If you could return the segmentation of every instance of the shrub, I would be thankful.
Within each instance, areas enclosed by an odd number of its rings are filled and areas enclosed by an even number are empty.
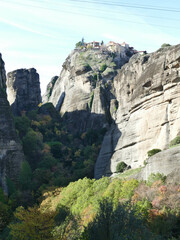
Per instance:
[[[2,232],[7,225],[11,219],[11,213],[12,215],[10,207],[8,205],[1,202],[0,203],[0,233]]]
[[[167,177],[163,175],[165,174],[155,173],[157,174],[153,173],[151,175],[150,173],[150,177],[149,175],[147,182],[147,185],[150,186],[156,181],[161,180],[162,183],[164,183],[166,178]]]
[[[152,206],[151,202],[146,199],[142,199],[141,201],[137,201],[134,207],[134,209],[136,212],[137,216],[141,216],[145,219],[147,219],[149,215],[149,211],[152,207]]]
[[[75,47],[78,48],[82,46],[82,42],[80,41],[76,43]]]
[[[106,70],[107,66],[104,62],[100,67],[99,71],[102,72],[104,72]]]
[[[127,164],[126,163],[122,161],[123,162],[118,163],[116,167],[116,172],[122,172],[127,168]]]
[[[149,157],[150,157],[161,151],[161,149],[154,149],[150,150],[147,152],[148,156]]]
[[[94,92],[91,92],[91,94],[89,102],[89,109],[91,110],[94,97]]]
[[[84,66],[85,71],[87,71],[87,72],[93,69],[91,67],[88,63],[86,63],[82,66]]]
[[[165,43],[161,45],[161,48],[163,48],[171,46],[170,44]]]
[[[129,179],[131,180],[124,181],[122,184],[120,195],[120,198],[124,199],[125,198],[131,200],[129,199],[133,196],[135,188],[137,188],[139,184],[138,180],[134,179]]]
[[[32,162],[35,162],[35,156],[39,156],[37,154],[42,150],[43,146],[43,137],[41,133],[33,131],[34,130],[30,129],[22,140],[23,142],[23,149],[26,156],[31,159]]]
[[[27,161],[23,161],[21,167],[21,171],[19,177],[19,179],[22,190],[31,189],[32,177],[32,171],[30,166],[28,162]]]
[[[180,136],[178,136],[171,141],[169,146],[172,147],[177,145],[180,144]]]
[[[61,152],[62,147],[62,143],[57,141],[55,142],[51,141],[53,142],[48,142],[48,144],[51,148],[51,152],[53,155],[53,157],[58,158],[60,158],[62,155],[62,150]]]
[[[26,132],[27,134],[29,127],[30,129],[30,120],[25,116],[21,116],[23,117],[15,117],[14,119],[16,130],[18,130],[18,131],[20,138],[21,138],[26,135]]]

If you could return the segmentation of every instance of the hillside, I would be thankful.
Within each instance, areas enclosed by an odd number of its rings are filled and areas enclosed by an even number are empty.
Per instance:
[[[106,50],[96,49],[90,49],[74,50],[68,57],[64,63],[62,71],[59,77],[54,78],[48,86],[47,92],[43,98],[45,102],[52,102],[61,115],[67,119],[69,130],[83,132],[90,128],[98,129],[104,127],[108,130],[104,138],[99,156],[96,163],[95,170],[95,177],[100,179],[104,174],[108,176],[116,172],[116,167],[118,163],[122,161],[132,168],[142,167],[147,157],[147,151],[157,148],[163,150],[168,149],[170,141],[176,137],[180,132],[179,125],[179,83],[180,67],[179,63],[180,55],[180,45],[162,48],[155,52],[150,54],[144,53],[143,55],[136,53],[128,60],[128,52],[123,52],[124,49],[110,48],[106,47]],[[165,164],[170,172],[164,172],[165,174],[169,173],[179,165],[179,161],[168,163],[168,159]],[[114,43],[114,47],[119,45]],[[117,64],[121,61],[121,65]],[[147,174],[151,174],[150,170]]]
[[[180,160],[179,97],[180,45],[162,48],[151,54],[139,53],[131,47],[111,42],[98,48],[90,46],[83,46],[75,48],[64,62],[60,76],[53,77],[47,87],[47,91],[43,97],[43,103],[41,103],[39,76],[35,69],[18,69],[5,76],[4,61],[0,61],[1,110],[0,138],[1,142],[0,157],[0,238],[11,240],[37,239],[100,240],[138,239],[179,240],[180,206],[179,184]],[[5,91],[6,86],[7,81],[7,96]],[[10,102],[10,109],[7,98]]]
[[[150,176],[147,182],[139,182],[135,179],[127,180],[103,178],[99,180],[92,180],[85,178],[76,182],[70,183],[66,188],[59,188],[44,194],[44,199],[38,209],[37,207],[25,209],[21,207],[16,210],[15,216],[18,221],[10,225],[12,235],[22,239],[29,237],[32,239],[39,239],[44,235],[43,239],[60,239],[83,240],[111,240],[130,239],[135,240],[140,239],[149,240],[178,239],[180,218],[179,212],[180,196],[180,185],[169,183],[169,177],[165,178],[164,176],[159,174]],[[38,223],[34,227],[34,222]]]

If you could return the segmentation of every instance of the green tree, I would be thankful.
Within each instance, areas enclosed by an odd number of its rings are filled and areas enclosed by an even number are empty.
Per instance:
[[[48,144],[51,148],[51,152],[55,158],[60,158],[61,157],[61,153],[62,143],[60,142],[49,142]]]
[[[15,124],[15,128],[16,128],[19,134],[20,138],[24,137],[28,131],[28,130],[30,127],[30,120],[25,116],[21,116],[23,117],[15,117],[14,120]]]
[[[15,194],[16,192],[16,187],[14,183],[11,179],[7,177],[6,180],[8,191],[8,195],[11,196]]]
[[[82,41],[78,41],[80,42],[77,42],[75,46],[77,47],[75,48],[78,48],[82,46]]]
[[[147,153],[148,157],[150,157],[161,151],[161,149],[151,149],[153,150],[149,150]]]
[[[5,203],[6,203],[6,198],[4,194],[3,190],[0,186],[0,202]]]
[[[127,168],[127,164],[126,163],[122,161],[123,162],[118,163],[116,167],[116,172],[122,172]]]
[[[100,67],[99,71],[102,72],[104,72],[106,70],[107,66],[104,62]]]
[[[163,48],[171,46],[170,44],[166,43],[165,43],[161,45],[161,48]]]
[[[10,207],[8,205],[1,202],[0,203],[0,232],[2,232],[9,222],[10,222],[12,213]]]
[[[48,153],[44,154],[44,155],[42,159],[38,164],[38,168],[45,169],[50,169],[57,164],[57,159],[54,158],[51,153]]]
[[[39,159],[40,161],[41,152],[43,148],[43,139],[42,135],[38,132],[36,132],[31,129],[30,129],[26,135],[22,140],[23,140],[23,149],[25,154],[28,158],[28,162],[29,162],[32,168],[35,168],[38,161]]]
[[[180,136],[178,136],[172,140],[171,141],[169,146],[172,147],[173,147],[180,144]]]
[[[21,170],[19,178],[20,186],[22,190],[30,189],[31,188],[32,176],[32,171],[30,166],[28,162],[26,161],[25,161],[22,163]]]

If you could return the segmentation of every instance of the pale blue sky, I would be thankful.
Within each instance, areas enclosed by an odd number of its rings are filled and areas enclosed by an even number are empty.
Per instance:
[[[35,67],[40,75],[42,94],[45,90],[46,86],[52,77],[60,74],[62,64],[69,53],[73,50],[75,43],[79,41],[84,37],[86,42],[95,40],[107,42],[111,40],[121,43],[125,41],[138,50],[146,50],[150,52],[157,50],[163,43],[178,44],[180,39],[180,0],[155,0],[146,0],[143,5],[142,0],[114,0],[110,1],[104,0],[39,0],[0,0],[0,30],[1,34],[0,41],[0,51],[6,64],[6,70],[7,72],[20,68],[28,68]]]

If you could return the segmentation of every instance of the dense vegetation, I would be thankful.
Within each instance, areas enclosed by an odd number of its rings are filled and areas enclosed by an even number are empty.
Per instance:
[[[139,239],[146,240],[176,240],[180,239],[180,221],[179,198],[180,188],[179,183],[168,183],[165,176],[158,174],[151,174],[147,182],[143,182],[133,179],[128,179],[129,176],[141,169],[133,169],[127,170],[128,166],[122,161],[117,167],[117,172],[122,172],[116,178],[112,179],[105,177],[99,180],[93,179],[93,172],[95,161],[97,157],[103,137],[105,133],[105,129],[99,130],[88,130],[82,133],[73,132],[69,132],[65,122],[55,110],[52,104],[48,103],[39,107],[37,111],[30,112],[14,119],[17,133],[21,142],[26,159],[23,163],[18,182],[14,183],[8,178],[7,182],[9,193],[7,197],[0,187],[0,239],[13,240],[33,240],[44,239],[53,240],[121,240],[119,239],[135,240]],[[157,149],[153,149],[151,153],[155,153]]]
[[[14,183],[9,179],[7,179],[9,194],[8,198],[0,196],[0,200],[2,214],[8,211],[7,217],[3,217],[3,222],[0,227],[0,231],[4,229],[10,219],[8,216],[12,216],[12,213],[17,206],[22,206],[27,207],[39,202],[43,192],[50,188],[54,189],[60,186],[67,186],[70,182],[75,181],[86,176],[92,179],[94,172],[94,166],[105,131],[105,129],[95,130],[89,129],[85,132],[79,133],[75,132],[73,133],[68,130],[65,121],[60,116],[51,103],[39,106],[38,110],[30,112],[19,117],[15,117],[14,120],[17,133],[22,144],[23,150],[26,158],[22,165],[22,167],[18,182]]]
[[[179,185],[173,184],[167,184],[164,177],[159,174],[150,177],[147,183],[138,181],[134,179],[128,180],[116,178],[112,180],[106,177],[99,180],[85,178],[71,183],[66,187],[57,189],[44,193],[43,197],[44,199],[39,206],[29,207],[27,209],[23,207],[18,207],[15,212],[13,220],[4,233],[5,239],[19,239],[17,240],[30,239],[34,240],[41,239],[50,239],[54,240],[59,239],[82,240],[114,240],[127,239],[134,240],[141,239],[145,240],[166,239],[172,240],[179,239],[180,229],[180,224],[179,199],[177,199],[179,189]]]

